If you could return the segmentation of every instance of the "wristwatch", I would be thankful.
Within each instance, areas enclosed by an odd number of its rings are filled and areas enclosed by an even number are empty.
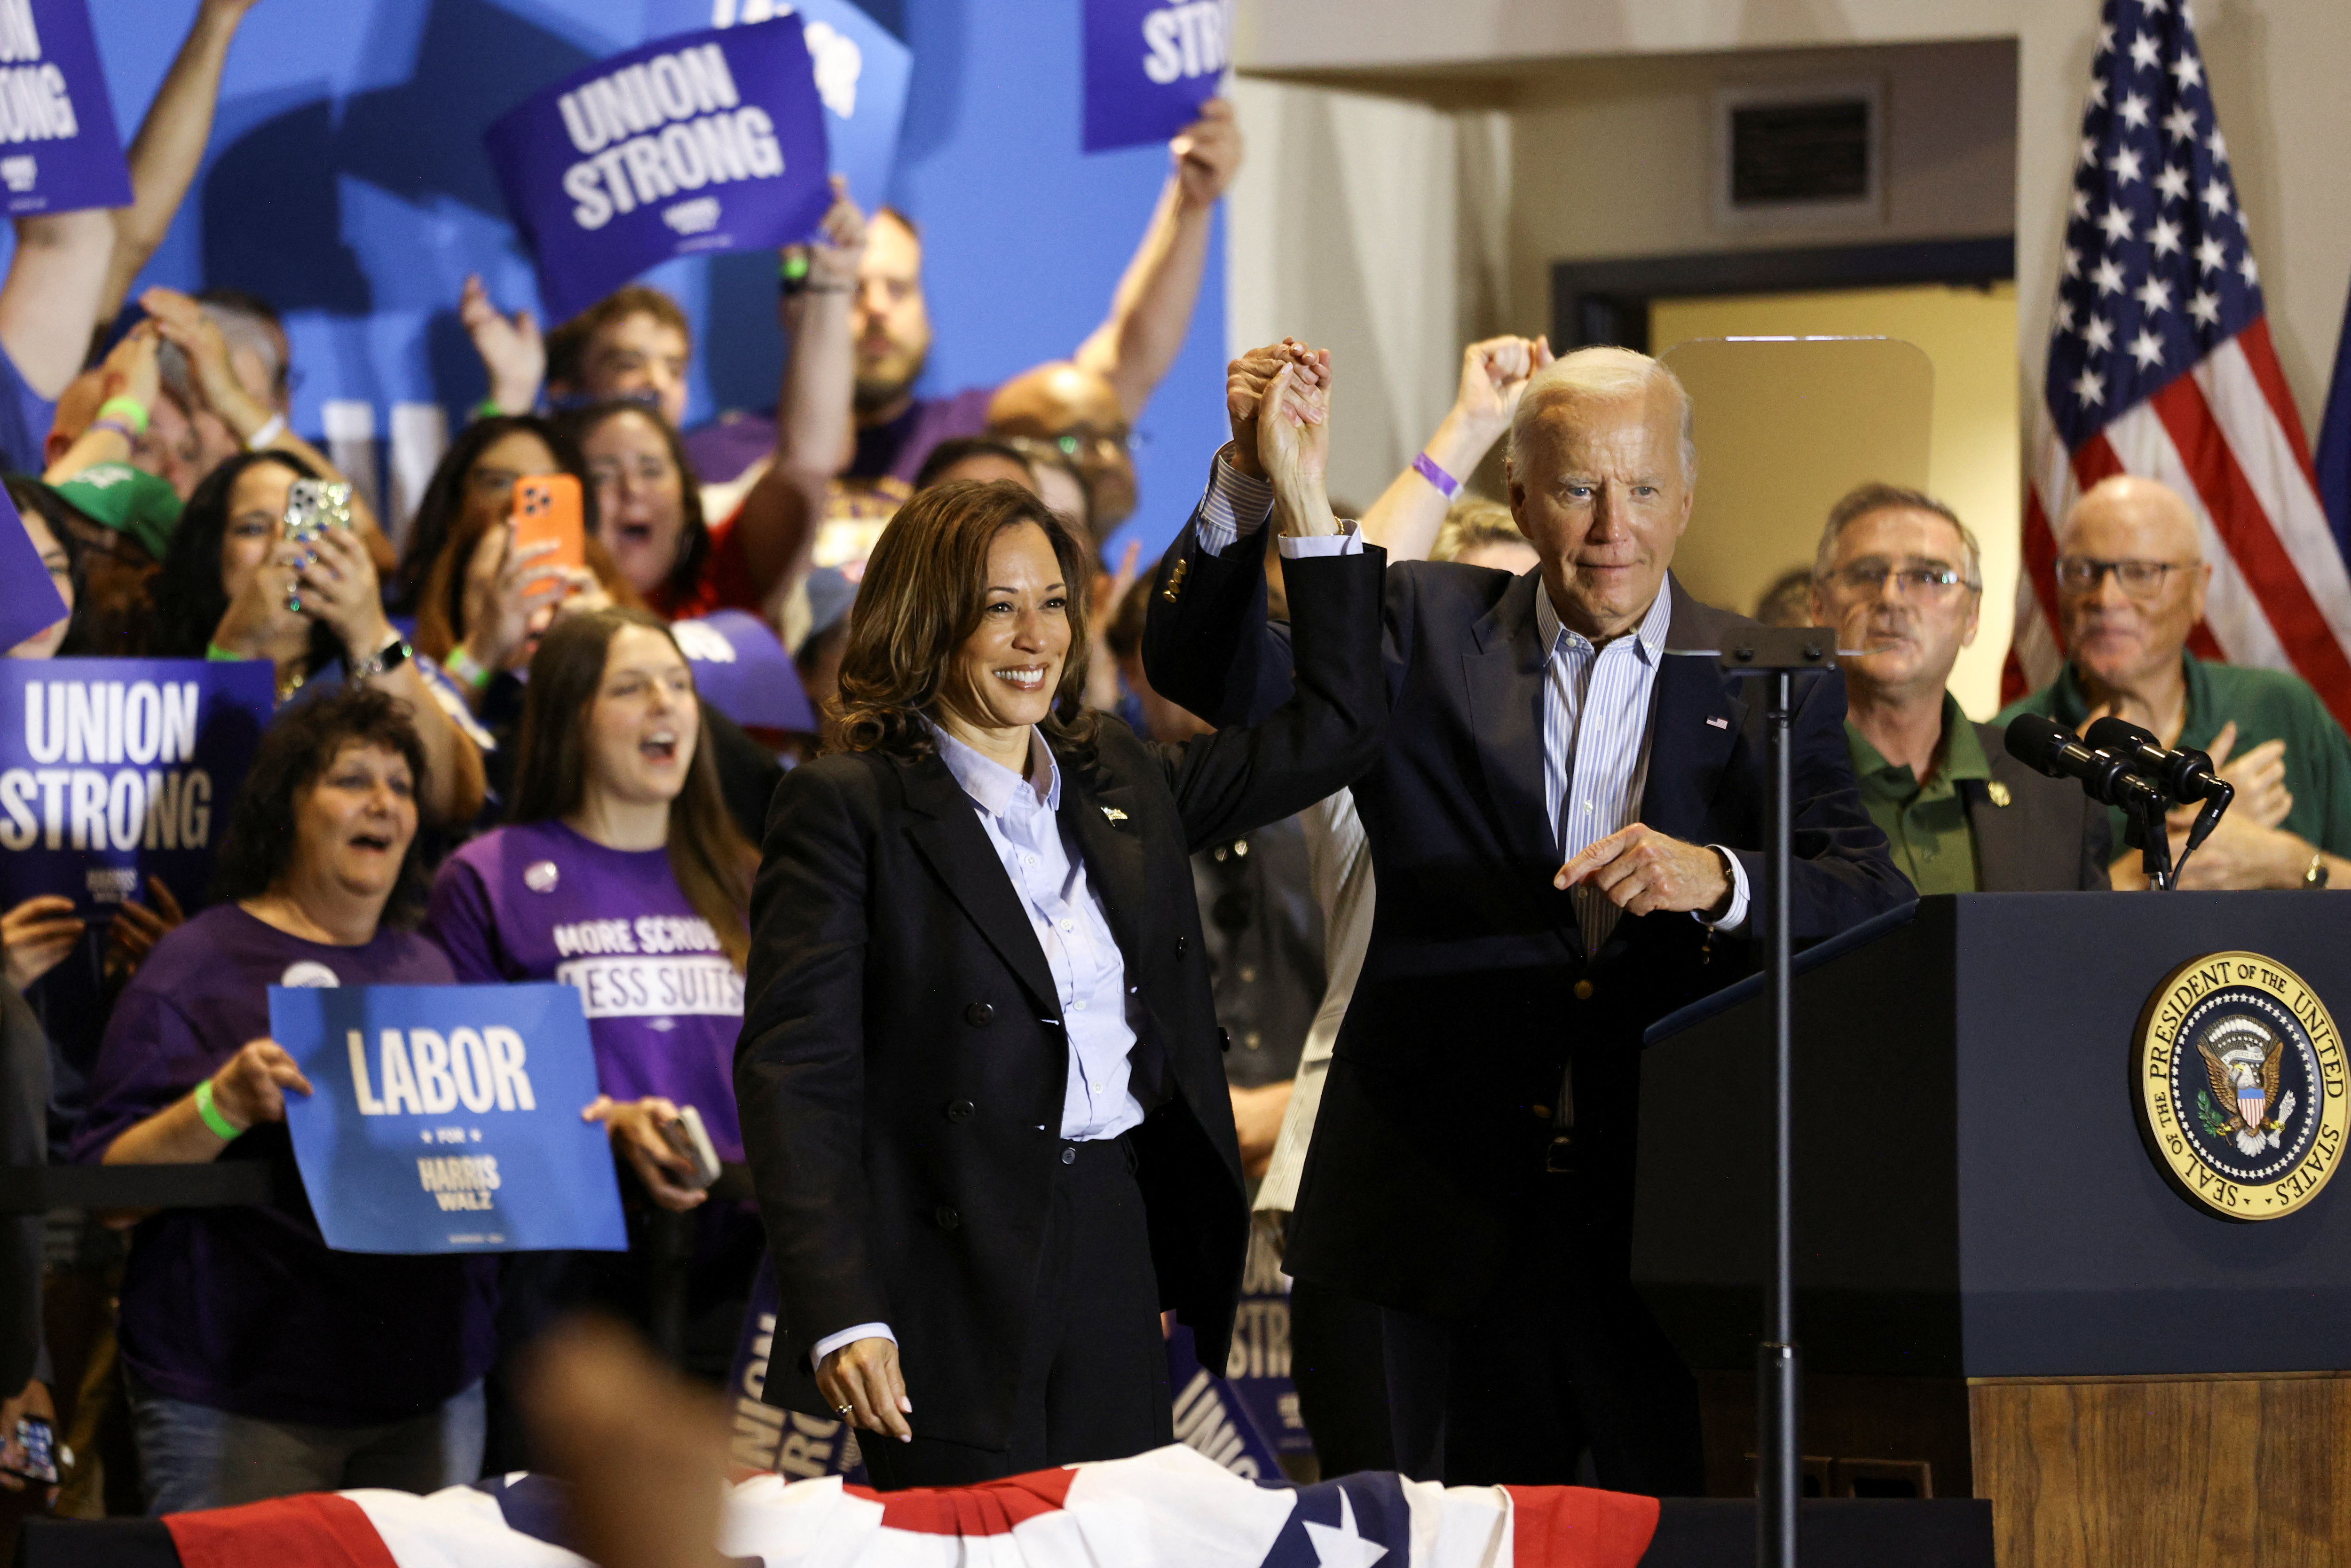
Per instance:
[[[348,678],[354,684],[389,672],[410,661],[414,651],[407,640],[394,633],[391,641],[368,658],[355,662],[346,659]]]
[[[2324,851],[2314,851],[2310,862],[2302,878],[2301,886],[2305,890],[2324,890],[2329,885],[2329,869],[2325,863]]]

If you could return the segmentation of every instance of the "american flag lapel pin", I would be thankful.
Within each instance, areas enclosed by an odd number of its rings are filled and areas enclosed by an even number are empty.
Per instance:
[[[1127,815],[1123,810],[1108,805],[1102,805],[1101,809],[1107,821],[1114,823],[1127,821]]]
[[[1727,730],[1729,727],[1729,721],[1726,716],[1713,716],[1707,718],[1705,722],[1708,727]]]

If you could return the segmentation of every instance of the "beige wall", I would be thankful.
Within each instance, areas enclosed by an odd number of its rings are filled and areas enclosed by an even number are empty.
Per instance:
[[[1802,455],[1791,477],[1762,467],[1751,476],[1725,466],[1737,454],[1718,454],[1708,435],[1708,401],[1698,387],[1703,521],[1745,519],[1749,490],[1761,490],[1756,507],[1793,525],[1761,536],[1770,548],[1740,551],[1733,535],[1713,601],[1750,611],[1760,590],[1786,568],[1811,559],[1829,503],[1853,485],[1870,478],[1922,486],[1954,507],[1980,539],[1984,589],[1978,638],[1961,655],[1950,685],[1971,716],[1985,720],[1997,711],[2001,665],[2008,641],[2019,559],[2018,418],[2016,381],[2006,326],[2015,308],[2012,287],[1984,290],[1939,287],[1660,301],[1652,311],[1653,342],[1680,369],[1677,342],[1742,336],[1880,336],[1918,348],[1931,367],[1931,413],[1922,407],[1924,460],[1914,476],[1894,455],[1884,465],[1854,466],[1872,450],[1851,436],[1822,442],[1823,448],[1842,450],[1845,466],[1824,475],[1813,453]],[[1892,454],[1907,452],[1913,434],[1890,395],[1880,412],[1858,422]],[[1695,523],[1677,559],[1697,550],[1707,563],[1720,546]],[[1793,352],[1800,345],[1739,345],[1763,354]],[[1765,398],[1753,401],[1771,417]]]

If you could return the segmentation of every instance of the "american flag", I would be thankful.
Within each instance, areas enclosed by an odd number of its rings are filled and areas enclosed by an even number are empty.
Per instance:
[[[2194,30],[2191,0],[2105,0],[2077,150],[2048,363],[2025,494],[2022,573],[2005,697],[2046,685],[2064,659],[2055,617],[2055,526],[2082,490],[2117,472],[2166,483],[2196,507],[2205,559],[2214,569],[2205,615],[2189,643],[2199,656],[2292,671],[2310,682],[2339,720],[2351,721],[2351,580],[2317,496],[2309,448],[2269,336],[2256,262]]]

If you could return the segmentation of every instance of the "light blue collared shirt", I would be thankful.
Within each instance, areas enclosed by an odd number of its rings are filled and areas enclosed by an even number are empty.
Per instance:
[[[1141,1124],[1145,1113],[1129,1088],[1129,1054],[1137,1038],[1126,1014],[1131,992],[1124,980],[1123,958],[1081,859],[1071,852],[1060,831],[1061,775],[1044,736],[1031,728],[1029,776],[1025,779],[934,726],[940,757],[967,796],[1030,921],[1055,984],[1070,1059],[1059,1135],[1071,1141],[1112,1138]]]

